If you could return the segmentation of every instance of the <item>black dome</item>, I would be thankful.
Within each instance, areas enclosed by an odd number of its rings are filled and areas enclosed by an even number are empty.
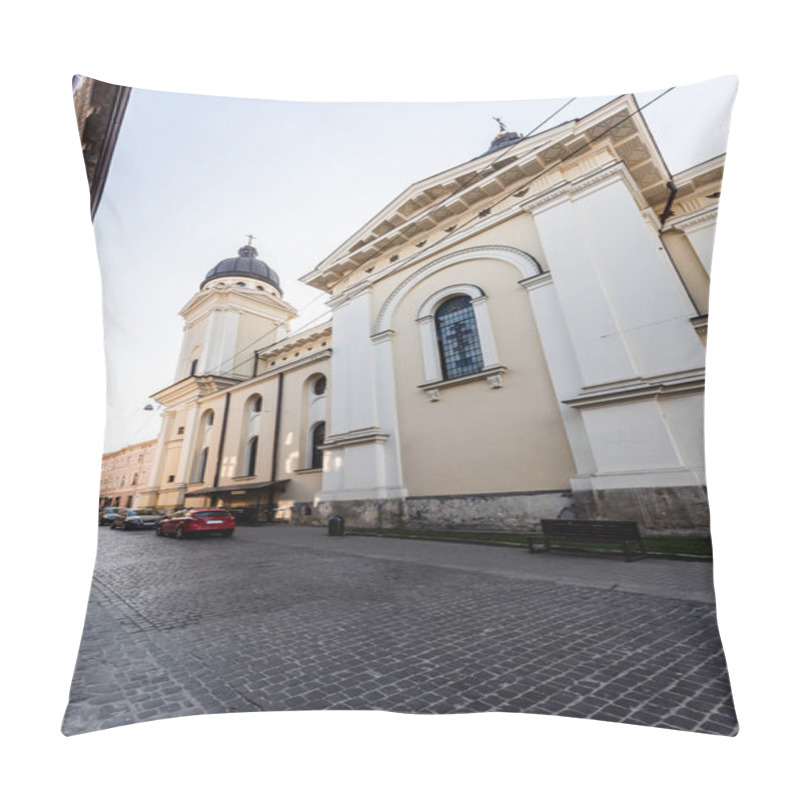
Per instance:
[[[491,142],[488,150],[483,155],[494,152],[498,150],[509,146],[515,144],[525,138],[520,133],[508,131],[503,123],[499,118],[495,117],[495,121],[497,121],[500,128],[498,133]]]
[[[238,250],[238,257],[224,259],[208,272],[200,287],[201,289],[214,278],[235,276],[248,278],[266,282],[272,285],[281,292],[278,274],[264,262],[256,258],[258,251],[251,245],[246,245]]]

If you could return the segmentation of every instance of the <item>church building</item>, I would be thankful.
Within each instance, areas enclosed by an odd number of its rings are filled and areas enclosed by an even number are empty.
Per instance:
[[[502,129],[483,155],[412,185],[301,279],[330,295],[331,322],[291,334],[295,310],[284,301],[278,274],[261,260],[251,242],[209,270],[183,310],[184,338],[174,383],[152,396],[165,407],[146,504],[168,509],[189,505],[225,504],[244,522],[289,521],[322,524],[338,513],[350,527],[532,529],[542,517],[634,519],[647,531],[707,531],[708,524],[703,445],[703,392],[710,264],[724,156],[671,175],[632,96],[624,95],[579,119],[527,137]]]

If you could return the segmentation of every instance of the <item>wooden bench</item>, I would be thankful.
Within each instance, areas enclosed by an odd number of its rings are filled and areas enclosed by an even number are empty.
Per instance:
[[[573,542],[594,543],[621,544],[627,561],[631,560],[630,544],[637,545],[641,558],[646,556],[642,539],[637,523],[632,521],[583,520],[571,519],[541,519],[542,533],[528,537],[529,550],[533,553],[535,544],[544,544],[543,551],[549,551],[551,543]]]

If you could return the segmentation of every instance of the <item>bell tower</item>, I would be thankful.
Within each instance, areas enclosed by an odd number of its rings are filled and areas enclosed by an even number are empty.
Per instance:
[[[185,321],[183,343],[175,376],[176,383],[190,376],[212,375],[238,379],[251,378],[253,352],[274,343],[287,335],[290,321],[297,316],[296,310],[284,300],[277,273],[260,259],[249,235],[249,242],[238,250],[238,256],[222,260],[206,274],[198,291],[180,312]]]

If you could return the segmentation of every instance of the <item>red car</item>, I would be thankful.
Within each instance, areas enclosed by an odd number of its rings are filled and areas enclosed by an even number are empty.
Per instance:
[[[223,508],[188,508],[173,513],[160,521],[156,527],[156,536],[172,536],[179,539],[191,534],[200,533],[214,533],[228,537],[234,533],[235,525],[235,519],[231,512]]]

